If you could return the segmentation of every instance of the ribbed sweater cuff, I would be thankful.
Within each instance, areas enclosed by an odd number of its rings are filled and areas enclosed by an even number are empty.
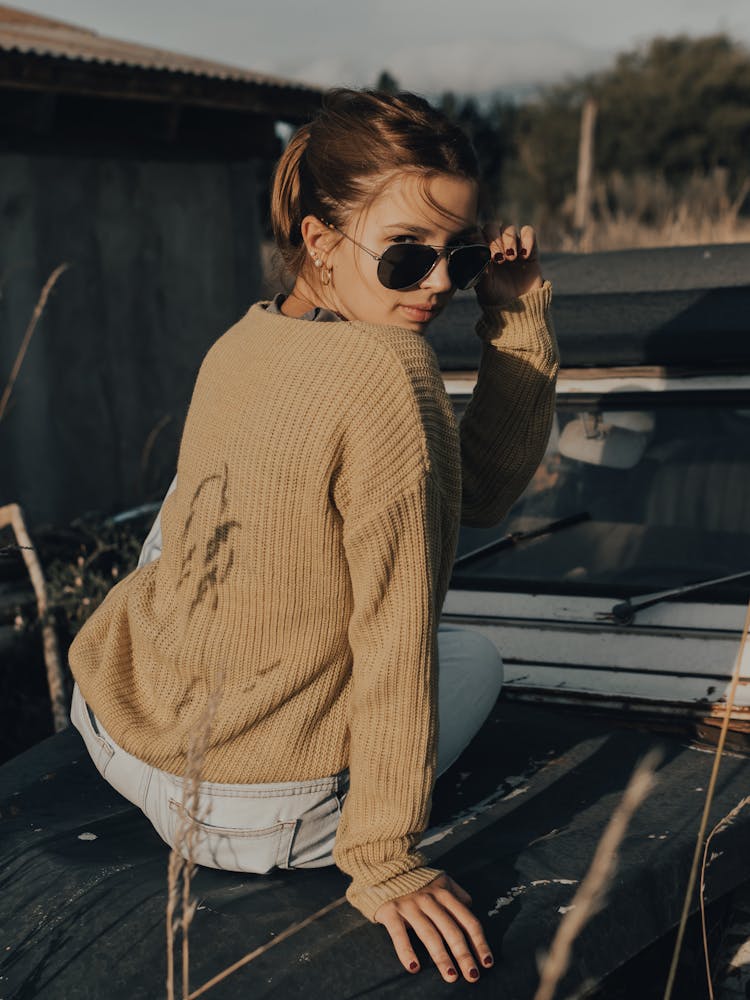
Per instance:
[[[518,350],[542,355],[549,364],[559,359],[559,355],[550,316],[550,308],[552,297],[552,284],[547,279],[540,288],[531,290],[523,295],[496,306],[485,306],[476,327],[476,333],[482,340],[507,350]]]
[[[354,882],[348,888],[346,894],[348,901],[364,915],[370,922],[375,922],[374,915],[380,905],[398,897],[421,889],[440,875],[444,874],[444,870],[423,866],[411,870],[394,877],[376,886],[357,889]]]

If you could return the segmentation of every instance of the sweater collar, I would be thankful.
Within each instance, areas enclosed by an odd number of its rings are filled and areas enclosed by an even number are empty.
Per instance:
[[[398,325],[372,323],[360,320],[347,320],[333,313],[336,318],[337,326],[343,328],[347,326],[356,329],[378,334],[386,340],[399,342],[423,344],[433,351],[432,346],[426,335]],[[247,316],[258,315],[259,311],[273,322],[296,324],[303,321],[308,322],[306,318],[313,310],[309,311],[304,317],[291,317],[284,314],[278,309],[269,308],[279,299],[278,295],[271,300],[261,300],[252,305],[248,311]]]
[[[323,307],[316,306],[296,318],[307,321],[328,322],[336,322],[343,321],[343,317],[333,311]],[[283,292],[279,292],[274,297],[266,306],[266,312],[273,314],[286,315],[281,312],[281,307],[287,296]]]

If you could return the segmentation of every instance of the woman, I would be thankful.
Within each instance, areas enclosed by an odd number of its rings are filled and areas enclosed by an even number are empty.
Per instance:
[[[330,93],[315,120],[295,134],[276,168],[271,215],[279,251],[295,278],[291,293],[254,305],[207,353],[197,378],[181,441],[177,476],[153,533],[139,567],[115,586],[73,642],[69,660],[76,682],[72,716],[104,778],[144,810],[165,842],[175,845],[191,739],[213,691],[217,703],[201,764],[201,810],[194,859],[203,864],[254,872],[334,863],[352,878],[346,896],[370,921],[383,923],[406,970],[420,968],[406,926],[421,938],[446,981],[475,980],[493,958],[467,893],[416,849],[427,825],[434,778],[454,760],[485,720],[501,688],[502,664],[492,643],[471,630],[437,630],[461,522],[481,527],[497,524],[526,485],[543,454],[551,424],[558,357],[549,315],[551,285],[543,284],[532,227],[478,230],[478,172],[475,154],[463,133],[419,97],[339,90]],[[459,429],[426,333],[457,288],[474,287],[484,313],[475,330],[483,344],[477,384]]]

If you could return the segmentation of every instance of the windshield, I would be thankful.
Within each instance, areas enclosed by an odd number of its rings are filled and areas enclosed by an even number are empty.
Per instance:
[[[740,572],[750,567],[750,395],[732,397],[729,407],[726,394],[688,399],[686,393],[650,393],[619,398],[609,395],[598,402],[561,394],[547,452],[531,484],[503,522],[492,530],[462,527],[451,585],[456,588],[509,589],[526,591],[637,595]],[[750,580],[742,579],[684,599],[746,602],[750,596]],[[497,538],[528,532],[532,535],[469,558],[460,559]],[[459,418],[467,399],[453,399]]]

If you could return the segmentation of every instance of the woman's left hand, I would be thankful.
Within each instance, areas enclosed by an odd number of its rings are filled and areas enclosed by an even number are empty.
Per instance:
[[[504,226],[492,222],[484,227],[483,234],[490,247],[492,259],[481,279],[475,287],[478,301],[483,306],[497,306],[536,288],[541,288],[543,283],[535,229],[529,225],[521,226],[520,233],[514,225]]]

